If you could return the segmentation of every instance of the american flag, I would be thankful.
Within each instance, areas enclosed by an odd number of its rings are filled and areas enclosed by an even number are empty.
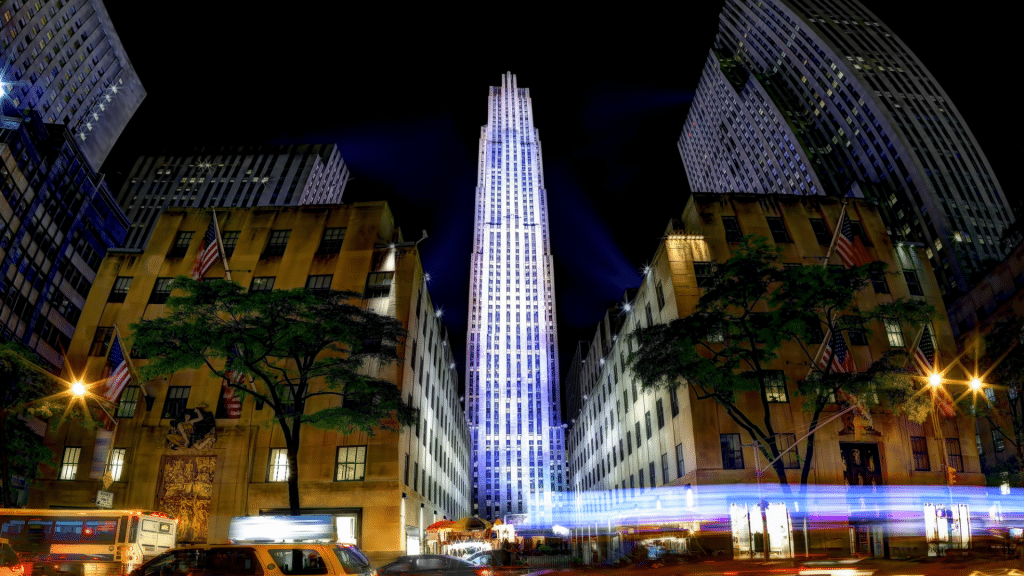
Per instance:
[[[108,359],[108,365],[111,369],[106,384],[106,390],[104,393],[104,398],[115,404],[125,387],[131,379],[131,376],[127,361],[124,354],[122,346],[116,333],[114,339]]]
[[[849,268],[866,264],[874,260],[870,255],[861,240],[859,236],[855,235],[848,215],[844,214],[837,243],[836,250],[846,267]]]
[[[225,378],[222,384],[222,396],[223,402],[228,418],[237,419],[241,417],[241,408],[242,402],[235,388],[231,387],[231,384],[240,384],[244,379],[244,374],[233,370],[225,370]],[[226,363],[229,366],[237,354],[230,354]]]
[[[857,371],[855,364],[843,337],[840,331],[833,331],[819,360],[819,366],[823,371],[828,368],[830,359],[834,356],[831,365],[834,372],[852,373]]]
[[[198,254],[191,273],[192,279],[197,280],[203,277],[206,272],[219,257],[220,255],[215,226],[215,222],[211,221],[200,245]]]

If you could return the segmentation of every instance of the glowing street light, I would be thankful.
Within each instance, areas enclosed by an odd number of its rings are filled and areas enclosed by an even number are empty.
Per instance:
[[[80,398],[84,397],[87,391],[85,385],[80,381],[76,381],[72,383],[70,388],[71,392],[75,397]]]
[[[942,380],[942,375],[934,371],[928,378],[929,384],[934,387],[940,387]]]
[[[982,388],[983,384],[979,378],[975,377],[975,378],[971,379],[969,383],[970,388],[975,391],[979,391]]]

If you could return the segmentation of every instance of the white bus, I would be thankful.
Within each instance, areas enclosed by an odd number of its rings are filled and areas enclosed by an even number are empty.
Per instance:
[[[176,543],[177,520],[169,515],[161,512],[134,510],[0,509],[0,538],[6,538],[25,564],[25,576],[51,576],[59,572],[74,576],[108,576],[128,573],[143,562],[174,547]]]

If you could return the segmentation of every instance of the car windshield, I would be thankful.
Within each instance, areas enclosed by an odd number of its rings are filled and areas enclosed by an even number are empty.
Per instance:
[[[352,546],[336,546],[334,550],[339,561],[347,573],[356,573],[368,571],[369,567],[369,560],[362,554],[360,550]]]

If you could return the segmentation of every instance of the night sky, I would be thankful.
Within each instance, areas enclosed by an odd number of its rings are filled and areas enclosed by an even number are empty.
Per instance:
[[[166,13],[154,18],[152,4],[135,0],[106,0],[107,8],[148,95],[102,169],[114,191],[120,189],[136,157],[171,145],[336,142],[352,174],[344,200],[388,200],[406,240],[416,240],[424,228],[430,236],[420,246],[433,300],[440,308],[462,371],[464,364],[470,250],[480,128],[486,121],[487,90],[508,70],[516,74],[520,87],[529,87],[541,140],[555,264],[560,357],[563,376],[579,340],[589,340],[606,307],[641,280],[639,270],[651,258],[669,219],[681,215],[689,186],[675,145],[714,35],[721,2],[682,3],[666,8],[621,3],[619,11],[599,11],[594,4],[572,14],[548,5],[553,14],[518,3],[481,3],[458,12],[442,7],[413,13],[393,3],[370,9],[332,1],[327,9],[310,2],[274,4],[274,10],[258,10],[255,3],[220,0],[187,10],[168,3]],[[1018,194],[1014,169],[1023,161],[1019,96],[1014,19],[1008,14],[939,10],[935,4],[872,0],[866,4],[911,47],[947,91],[974,132],[1008,195]],[[922,15],[910,13],[904,4],[926,5],[932,12]]]

